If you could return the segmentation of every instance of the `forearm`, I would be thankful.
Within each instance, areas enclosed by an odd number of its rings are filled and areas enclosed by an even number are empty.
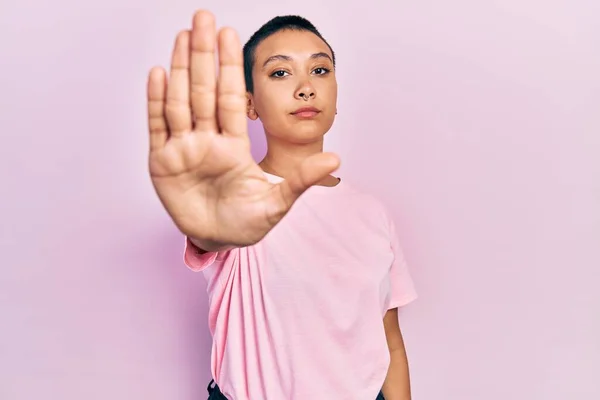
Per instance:
[[[388,371],[383,387],[383,393],[385,400],[411,400],[411,394],[410,379],[408,362],[405,350],[402,346],[390,352],[391,359]]]
[[[235,246],[229,244],[219,243],[214,241],[206,240],[202,240],[190,237],[189,236],[189,241],[194,245],[196,250],[198,254],[202,254],[208,252],[212,252],[229,250],[235,247]]]

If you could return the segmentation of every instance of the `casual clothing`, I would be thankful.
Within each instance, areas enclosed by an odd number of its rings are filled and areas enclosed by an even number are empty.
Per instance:
[[[345,400],[363,400],[376,398],[384,382],[390,359],[382,320],[387,310],[407,304],[417,297],[399,242],[394,224],[386,210],[374,197],[360,192],[344,181],[334,187],[312,186],[299,198],[285,217],[256,245],[227,251],[198,254],[187,239],[184,256],[185,264],[194,271],[202,271],[206,279],[209,302],[209,327],[213,340],[211,362],[212,375],[226,398],[232,400],[304,400],[314,398]],[[279,182],[282,178],[266,173],[270,182]]]

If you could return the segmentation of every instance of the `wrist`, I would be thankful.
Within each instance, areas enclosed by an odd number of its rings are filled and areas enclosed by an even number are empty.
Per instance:
[[[229,244],[208,240],[199,239],[188,236],[189,242],[193,245],[194,249],[198,254],[202,254],[210,252],[216,252],[229,250],[235,247],[235,246]]]

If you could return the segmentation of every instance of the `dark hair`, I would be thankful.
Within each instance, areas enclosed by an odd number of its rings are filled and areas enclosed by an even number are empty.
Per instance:
[[[308,31],[314,34],[324,41],[329,48],[332,54],[332,60],[335,68],[335,55],[331,47],[312,23],[306,19],[302,17],[294,15],[288,15],[284,16],[278,16],[272,19],[259,28],[250,38],[243,47],[244,69],[246,88],[252,94],[254,89],[253,85],[252,72],[255,60],[255,55],[256,49],[261,42],[277,32],[284,30]]]

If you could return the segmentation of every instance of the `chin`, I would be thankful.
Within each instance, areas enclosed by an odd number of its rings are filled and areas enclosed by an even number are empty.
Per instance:
[[[303,126],[295,126],[290,129],[286,134],[286,139],[297,143],[306,144],[322,140],[329,130],[330,126],[324,127],[307,124]]]
[[[308,144],[320,141],[322,140],[326,133],[322,130],[309,130],[295,129],[293,130],[287,130],[283,132],[272,133],[272,132],[267,133],[267,136],[271,136],[276,138],[281,141],[296,144]]]
[[[300,144],[310,144],[322,140],[324,136],[328,133],[333,124],[333,119],[327,121],[312,119],[314,120],[306,120],[298,121],[292,124],[286,124],[285,128],[281,125],[279,125],[278,129],[268,129],[271,127],[264,126],[267,136],[272,136],[291,143]]]

